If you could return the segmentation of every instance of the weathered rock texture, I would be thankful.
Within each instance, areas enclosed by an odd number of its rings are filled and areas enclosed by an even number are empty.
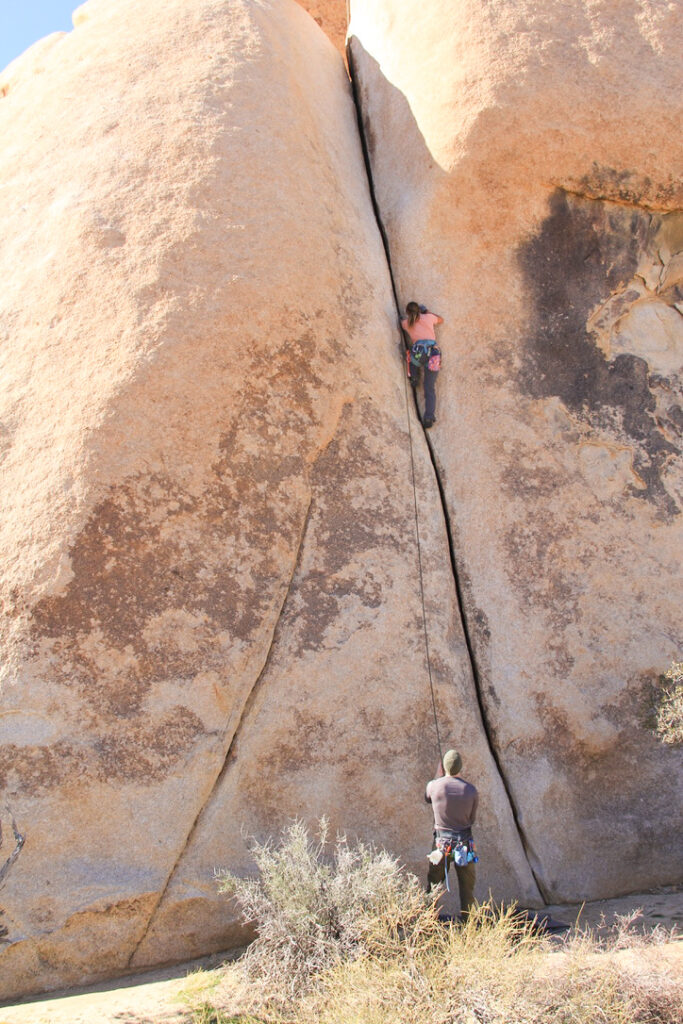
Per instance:
[[[445,316],[437,427],[430,435],[446,496],[482,698],[538,879],[553,900],[598,897],[674,880],[680,873],[680,756],[656,741],[646,726],[648,687],[680,648],[682,483],[680,470],[683,233],[680,47],[680,5],[644,0],[584,2],[375,0],[351,2],[351,51],[377,199],[401,303],[417,297]]]
[[[339,51],[345,56],[346,50],[347,15],[347,0],[296,0],[306,10],[331,40]]]
[[[406,406],[389,275],[369,196],[351,92],[341,59],[305,12],[288,0],[93,0],[77,12],[75,32],[51,38],[8,69],[0,102],[2,442],[2,669],[0,756],[2,794],[0,998],[125,970],[127,966],[206,951],[239,939],[234,911],[214,895],[214,866],[250,869],[243,827],[265,838],[296,814],[379,841],[421,871],[431,816],[420,801],[437,754],[422,635]],[[539,896],[483,729],[454,592],[444,520],[429,454],[413,421],[437,707],[443,736],[463,747],[467,769],[482,790],[482,890],[533,900]]]

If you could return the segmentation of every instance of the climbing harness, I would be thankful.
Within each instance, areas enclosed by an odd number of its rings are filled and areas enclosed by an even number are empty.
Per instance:
[[[428,856],[430,863],[436,866],[445,860],[444,869],[444,878],[447,892],[450,892],[449,877],[449,861],[459,867],[464,867],[470,863],[478,863],[477,848],[471,834],[471,828],[461,830],[438,829],[434,835],[434,849]]]
[[[441,353],[436,344],[436,342],[430,339],[423,339],[413,343],[409,351],[410,364],[420,366],[426,365],[429,370],[438,371],[441,367]]]

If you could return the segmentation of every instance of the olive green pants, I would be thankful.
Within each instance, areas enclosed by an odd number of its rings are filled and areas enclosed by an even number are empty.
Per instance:
[[[464,866],[453,865],[456,872],[459,892],[461,912],[461,918],[465,918],[474,902],[474,893],[476,878],[476,865],[472,862]],[[452,862],[451,858],[444,857],[438,865],[429,864],[427,891],[431,890],[432,886],[445,881],[447,861],[449,867]]]

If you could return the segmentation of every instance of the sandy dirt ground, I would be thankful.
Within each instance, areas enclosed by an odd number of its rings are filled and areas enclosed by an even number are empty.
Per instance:
[[[208,970],[225,962],[225,956],[216,956],[166,968],[106,981],[86,988],[49,993],[15,1005],[0,1007],[0,1024],[96,1024],[180,1024],[188,1019],[189,995],[192,989],[191,975],[200,969]]]
[[[199,969],[210,969],[224,963],[225,957],[218,954],[198,961],[108,981],[82,989],[52,993],[13,1005],[0,1006],[0,1024],[180,1024],[187,1021],[192,989],[192,974]],[[648,893],[579,905],[561,905],[545,908],[555,920],[603,931],[616,923],[618,917],[629,916],[639,909],[640,915],[632,926],[649,932],[658,926],[668,930],[676,928],[680,937],[683,933],[683,891],[662,890],[658,892]]]

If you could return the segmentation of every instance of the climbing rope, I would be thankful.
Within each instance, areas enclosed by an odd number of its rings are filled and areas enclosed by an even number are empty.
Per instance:
[[[433,680],[430,655],[425,603],[423,567],[422,563],[417,494],[415,464],[410,409],[408,394],[409,387],[407,373],[404,372],[404,384],[411,465],[411,474],[414,503],[415,528],[417,547],[423,627],[428,674],[435,728],[440,760],[443,764],[443,753],[439,729]]]
[[[431,664],[425,605],[423,569],[422,563],[414,454],[407,377],[404,373],[405,398],[408,426],[412,482],[414,502],[415,527],[417,546],[423,625],[428,673],[437,744],[441,761],[443,763],[443,755],[437,715]],[[396,287],[392,271],[388,242],[379,213],[374,188],[370,159],[362,126],[359,100],[357,95],[352,56],[349,44],[348,31],[351,19],[350,0],[346,0],[347,32],[346,48],[348,67],[358,118],[359,130],[374,213],[386,255],[394,299],[400,325],[400,309]]]

